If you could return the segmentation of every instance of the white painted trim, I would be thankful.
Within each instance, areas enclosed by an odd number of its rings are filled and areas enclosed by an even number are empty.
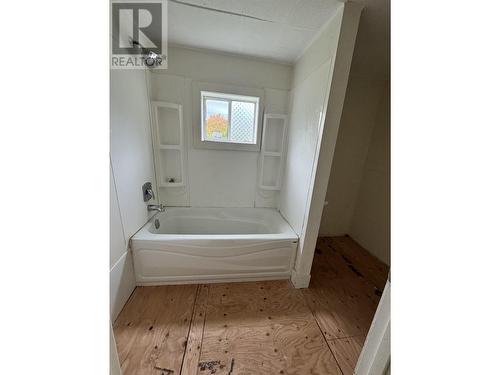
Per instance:
[[[255,152],[260,152],[261,147],[262,127],[262,123],[265,99],[265,90],[252,87],[229,85],[225,84],[196,81],[192,81],[192,123],[193,145],[194,149],[206,149],[225,150]],[[203,141],[201,136],[202,114],[202,92],[207,92],[218,93],[236,96],[238,95],[245,96],[255,97],[259,99],[257,125],[256,144],[248,144],[224,142],[219,142]]]
[[[308,288],[310,282],[311,276],[310,274],[300,274],[298,273],[294,270],[292,270],[291,281],[295,288],[300,289],[304,288]]]
[[[332,64],[330,74],[330,95],[325,97],[326,101],[322,118],[309,190],[302,230],[302,251],[298,253],[297,261],[295,267],[298,274],[310,274],[324,204],[340,121],[348,80],[350,67],[361,13],[363,6],[357,3],[348,2],[344,5],[344,9],[337,51]]]
[[[216,141],[205,139],[205,129],[200,129],[200,133],[201,141],[211,148],[218,148],[216,144],[247,145],[251,146],[257,149],[259,146],[257,142],[259,130],[259,124],[260,106],[264,104],[260,102],[261,98],[257,97],[242,95],[237,95],[228,93],[201,91],[200,94],[200,103],[202,110],[202,114],[200,117],[200,128],[204,128],[204,123],[207,115],[206,111],[207,101],[213,99],[225,102],[228,106],[228,141]],[[231,141],[232,125],[233,108],[232,106],[233,102],[239,102],[250,103],[254,105],[253,120],[253,140],[257,143],[244,143]]]
[[[390,323],[391,319],[390,308],[390,294],[391,284],[388,280],[386,285],[366,339],[353,374],[358,375],[383,375],[388,367],[390,362]]]

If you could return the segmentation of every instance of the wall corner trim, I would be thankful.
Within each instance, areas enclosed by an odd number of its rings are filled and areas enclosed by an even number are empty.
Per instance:
[[[302,235],[300,239],[302,243],[302,250],[296,261],[295,269],[304,274],[310,273],[314,256],[314,250],[318,235],[330,174],[347,86],[349,74],[362,8],[358,3],[347,2],[344,7],[337,51],[332,66],[330,85],[330,93],[327,97],[323,122],[319,134],[313,172],[310,183],[309,194],[307,199],[305,217],[303,223]]]
[[[291,281],[294,287],[298,289],[308,288],[310,283],[311,275],[309,274],[302,274],[298,273],[294,270],[292,270],[291,279]]]

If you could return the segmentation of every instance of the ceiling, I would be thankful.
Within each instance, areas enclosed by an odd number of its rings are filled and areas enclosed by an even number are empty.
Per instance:
[[[337,11],[343,2],[336,0],[169,0],[168,5],[168,40],[170,44],[221,51],[222,52],[240,54],[287,63],[294,63],[300,56],[322,27]]]

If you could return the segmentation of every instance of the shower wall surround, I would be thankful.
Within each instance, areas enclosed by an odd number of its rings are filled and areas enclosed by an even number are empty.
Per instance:
[[[264,113],[287,114],[289,109],[289,90],[291,85],[293,66],[208,51],[176,47],[170,47],[169,52],[169,65],[167,70],[149,72],[150,100],[182,105],[184,140],[183,158],[185,173],[183,186],[160,187],[159,196],[161,203],[171,206],[216,207],[278,207],[279,191],[259,189],[259,152],[249,151],[235,151],[200,149],[193,146],[193,126],[198,126],[196,111],[200,111],[200,103],[194,100],[194,90],[201,84],[210,84],[228,93],[244,89],[261,92],[264,98]]]
[[[154,175],[150,128],[149,107],[145,72],[141,70],[111,70],[110,93],[110,177],[111,181],[110,202],[110,249],[110,308],[111,318],[114,319],[123,306],[135,287],[135,278],[131,253],[128,247],[129,239],[140,227],[144,225],[151,215],[147,213],[146,205],[143,200],[141,187],[144,182],[149,181],[155,184]]]
[[[311,193],[310,188],[311,180],[314,176],[315,160],[317,156],[321,133],[321,129],[330,88],[332,68],[336,55],[336,47],[338,42],[343,12],[339,11],[324,30],[322,34],[313,42],[294,66],[293,85],[291,93],[292,106],[289,123],[288,153],[286,161],[285,174],[281,196],[281,210],[283,215],[298,234],[302,234],[305,217],[308,213],[307,202]]]

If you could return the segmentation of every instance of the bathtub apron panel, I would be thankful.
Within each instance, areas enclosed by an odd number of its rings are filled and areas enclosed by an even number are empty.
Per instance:
[[[154,220],[139,231],[131,240],[137,285],[153,285],[198,282],[263,280],[289,278],[294,264],[297,246],[297,236],[276,210],[270,209],[225,209],[175,208],[161,214],[156,218],[160,221],[160,228],[155,228]],[[192,233],[199,231],[203,234]]]

